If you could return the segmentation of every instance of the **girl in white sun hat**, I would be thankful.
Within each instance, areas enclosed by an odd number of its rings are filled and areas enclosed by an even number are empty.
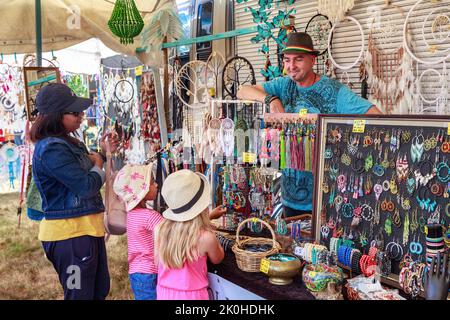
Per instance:
[[[224,259],[224,251],[211,228],[210,219],[218,218],[225,213],[226,209],[219,207],[209,212],[210,196],[210,188],[207,178],[201,174],[184,169],[169,175],[163,185],[161,193],[169,209],[163,212],[164,221],[157,228],[156,246],[158,262],[157,300],[208,300],[207,258],[216,265]]]

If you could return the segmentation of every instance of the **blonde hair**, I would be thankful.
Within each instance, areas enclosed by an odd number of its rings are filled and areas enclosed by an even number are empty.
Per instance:
[[[178,269],[183,267],[183,265],[186,261],[191,262],[197,260],[199,256],[198,245],[199,236],[203,230],[207,231],[211,230],[211,226],[209,216],[209,212],[208,208],[191,220],[183,222],[179,222],[166,219],[158,226],[156,244],[159,260],[166,267],[173,269]]]

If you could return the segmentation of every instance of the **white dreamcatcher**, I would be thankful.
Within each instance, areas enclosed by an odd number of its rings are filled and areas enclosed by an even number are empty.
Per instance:
[[[450,56],[450,5],[449,1],[444,1],[440,2],[419,0],[412,6],[407,15],[403,27],[403,39],[405,48],[410,56],[419,63],[427,65],[437,65],[447,60]],[[409,22],[413,20],[412,16],[415,10],[421,13],[429,9],[430,11],[422,23],[422,27],[420,31],[420,43],[415,43],[414,47],[418,47],[423,43],[427,48],[427,50],[418,51],[418,54],[414,53],[411,45],[406,38]],[[425,5],[425,1],[429,5],[433,6],[431,10]],[[420,10],[417,8],[421,5]]]
[[[403,40],[399,46],[394,47],[393,38],[401,32],[401,28],[396,21],[404,21],[404,15],[403,11],[399,6],[392,5],[388,2],[385,6],[381,7],[377,16],[381,16],[381,11],[385,12],[391,9],[396,10],[389,14],[388,18],[381,19],[375,23],[375,16],[372,20],[367,49],[364,60],[364,71],[367,78],[367,82],[371,89],[369,100],[381,108],[386,114],[396,113],[405,114],[409,113],[410,106],[412,105],[413,95],[414,72],[413,61],[410,56],[406,53]],[[410,39],[409,32],[407,32],[408,39]]]
[[[220,77],[222,74],[225,64],[225,59],[221,53],[213,51],[209,57],[206,63],[208,68],[205,68],[205,79],[206,89],[208,93],[208,98],[212,97],[221,99],[222,95],[222,90],[220,84],[221,84]]]
[[[175,87],[177,98],[186,106],[183,111],[183,126],[182,137],[186,148],[194,147],[195,158],[201,156],[201,152],[203,135],[203,119],[205,114],[208,110],[208,96],[206,72],[208,66],[206,62],[194,60],[181,67],[176,76],[175,83]],[[212,74],[212,70],[209,70],[208,74]]]
[[[343,20],[345,16],[346,12],[350,11],[354,6],[354,0],[318,0],[318,11],[319,13],[328,17],[332,23],[335,23]]]
[[[440,73],[437,69],[429,68],[421,72],[416,81],[415,88],[413,108],[412,112],[421,114],[434,111],[437,114],[441,115],[450,113],[450,108],[447,107],[449,87],[449,74],[446,66],[446,62],[442,62],[442,70]],[[416,71],[419,75],[419,70]]]
[[[364,50],[364,33],[361,25],[354,17],[350,16],[347,16],[344,18],[352,22],[357,26],[361,36],[361,39],[360,44],[361,48],[358,57],[353,63],[346,65],[341,65],[337,63],[333,57],[331,47],[332,49],[332,43],[334,29],[342,23],[339,22],[334,24],[329,34],[328,39],[328,45],[329,57],[335,67],[342,70],[348,70],[356,66],[363,56]]]

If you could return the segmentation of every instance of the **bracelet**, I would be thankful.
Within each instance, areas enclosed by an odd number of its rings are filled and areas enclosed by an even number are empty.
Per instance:
[[[274,97],[276,98],[276,96],[270,95],[266,95],[264,99],[264,104],[266,105],[270,105],[270,104]]]

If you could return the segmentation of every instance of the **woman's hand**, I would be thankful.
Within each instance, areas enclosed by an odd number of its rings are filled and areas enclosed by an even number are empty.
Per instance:
[[[218,219],[219,218],[225,214],[227,210],[226,208],[222,206],[218,206],[211,211],[209,215],[210,220]]]
[[[119,141],[117,133],[113,132],[108,132],[110,133],[105,133],[102,137],[100,141],[101,153],[104,155],[106,155],[106,149],[107,151],[106,144],[109,143],[109,145],[111,153],[113,153],[117,150],[119,143]]]
[[[88,157],[94,165],[95,166],[100,167],[98,168],[102,169],[103,165],[104,162],[102,157],[99,153],[93,152],[92,152],[86,156],[88,156]]]

